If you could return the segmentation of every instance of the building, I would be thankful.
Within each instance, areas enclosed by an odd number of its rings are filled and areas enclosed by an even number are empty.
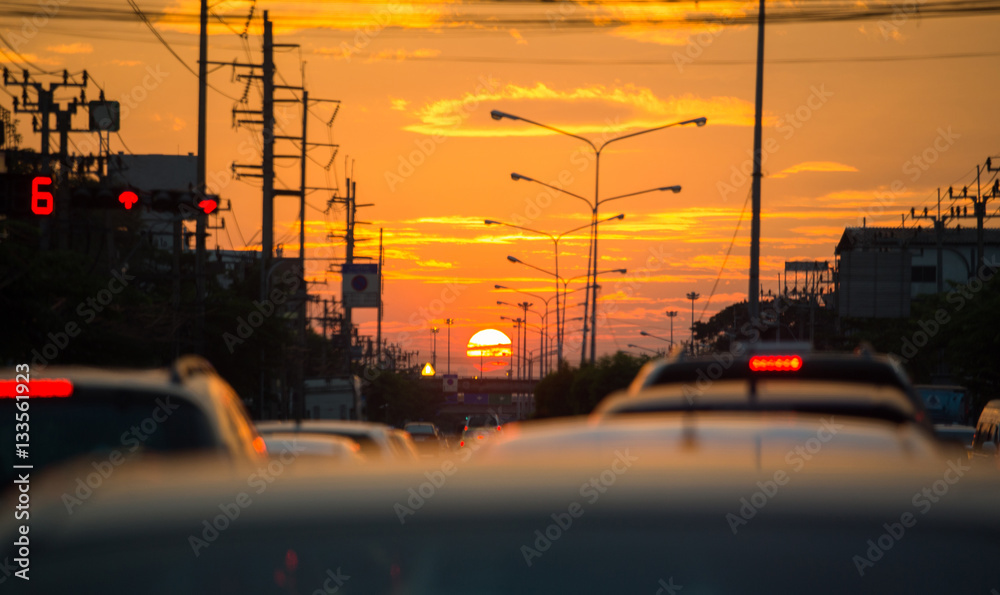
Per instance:
[[[965,283],[977,273],[977,230],[973,227],[940,228],[940,234],[933,228],[909,227],[847,227],[835,251],[838,258],[837,297],[838,313],[843,317],[860,317],[893,318],[909,316],[911,300],[916,296],[947,291],[953,283]],[[1000,229],[988,229],[984,230],[984,252],[987,263],[1000,255]]]

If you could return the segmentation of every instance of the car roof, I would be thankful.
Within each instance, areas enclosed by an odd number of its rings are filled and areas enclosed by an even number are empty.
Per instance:
[[[644,365],[628,388],[629,393],[636,393],[651,386],[671,384],[694,384],[699,382],[734,379],[745,379],[752,376],[781,378],[786,380],[807,381],[842,380],[858,383],[895,386],[918,398],[904,370],[896,360],[886,356],[868,353],[813,352],[794,344],[785,349],[764,344],[739,348],[729,353],[692,356],[681,353],[676,354],[672,357],[653,360]],[[801,368],[793,372],[781,371],[767,371],[751,372],[749,365],[752,356],[779,355],[798,355],[801,359]]]
[[[896,422],[923,422],[923,413],[907,394],[894,386],[856,384],[852,382],[818,382],[801,383],[767,377],[748,380],[719,380],[703,386],[691,385],[654,386],[637,393],[624,391],[610,395],[600,402],[592,415],[597,418],[626,413],[644,413],[670,411],[756,411],[769,410],[835,414],[883,419]]]
[[[358,443],[348,437],[329,434],[310,434],[299,432],[276,432],[267,434],[263,436],[269,452],[272,456],[280,454],[279,448],[287,446],[296,454],[315,454],[322,455],[356,453],[359,449]]]
[[[262,432],[292,432],[333,433],[340,434],[347,433],[376,435],[388,433],[392,428],[382,423],[348,420],[324,420],[306,419],[297,421],[293,420],[264,420],[256,422],[257,429]]]
[[[516,424],[486,446],[481,456],[485,458],[529,457],[550,456],[558,453],[596,456],[622,449],[629,449],[640,456],[677,456],[699,461],[721,456],[731,465],[741,461],[751,468],[783,468],[797,455],[795,448],[810,447],[805,456],[823,454],[809,459],[811,464],[855,464],[854,460],[844,457],[848,454],[904,461],[939,458],[940,454],[935,440],[916,425],[900,425],[879,420],[848,418],[837,416],[780,412],[733,413],[724,412],[659,413],[636,416],[618,416],[597,421],[574,418],[549,420]]]

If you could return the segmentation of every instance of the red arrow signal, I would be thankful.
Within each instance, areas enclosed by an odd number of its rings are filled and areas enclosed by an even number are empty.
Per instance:
[[[217,201],[210,199],[204,199],[199,203],[199,207],[207,214],[209,214],[214,211],[217,207]]]

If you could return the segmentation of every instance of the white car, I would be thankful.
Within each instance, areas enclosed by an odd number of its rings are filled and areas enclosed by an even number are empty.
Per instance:
[[[370,422],[335,420],[304,420],[297,422],[290,420],[281,421],[271,420],[256,422],[257,429],[262,435],[278,433],[297,433],[331,435],[346,437],[358,443],[361,453],[368,461],[392,461],[407,460],[410,458],[399,453],[398,448],[394,446],[392,436],[393,428],[384,424]]]

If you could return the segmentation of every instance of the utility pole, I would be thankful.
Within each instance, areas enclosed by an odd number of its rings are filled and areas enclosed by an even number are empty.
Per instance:
[[[382,271],[384,264],[383,229],[379,229],[379,258],[378,265],[379,287],[379,292],[377,316],[377,332],[376,343],[377,357],[376,361],[381,365],[382,347],[381,343],[383,310],[383,304],[384,280]],[[449,356],[449,374],[450,372],[450,354]],[[450,327],[449,329],[449,339],[450,337]]]
[[[761,160],[763,92],[764,42],[765,4],[764,0],[759,1],[755,106],[753,150],[752,199],[750,263],[748,294],[749,313],[751,321],[756,321],[760,315],[759,295],[760,289],[759,270],[760,250],[761,172]]]
[[[447,374],[451,375],[450,374],[450,330],[454,323],[454,318],[446,318],[445,322],[447,326]]]
[[[206,182],[206,149],[207,77],[208,43],[207,33],[208,0],[200,0],[199,70],[198,122],[196,190],[197,202],[201,203],[207,197]],[[205,285],[207,214],[199,209],[196,219],[196,244],[195,267],[196,290],[195,343],[194,351],[198,354],[205,355],[205,305],[206,289]]]

